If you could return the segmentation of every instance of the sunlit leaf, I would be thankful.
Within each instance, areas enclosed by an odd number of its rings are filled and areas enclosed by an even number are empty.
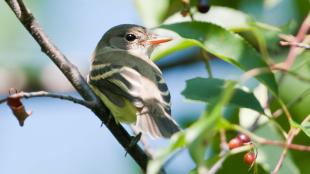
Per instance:
[[[256,78],[266,85],[269,89],[275,93],[277,93],[277,85],[275,81],[274,75],[270,71],[266,72],[269,67],[258,52],[247,42],[238,35],[231,32],[221,27],[211,23],[201,22],[184,22],[180,23],[160,26],[163,28],[171,30],[177,33],[182,37],[193,45],[194,44],[204,49],[208,52],[238,67],[244,71],[247,71],[256,68],[265,69],[264,73],[257,75]]]
[[[195,11],[193,14],[193,16],[196,21],[200,21],[213,23],[233,31],[239,31],[248,30],[252,29],[250,24],[253,20],[251,17],[244,13],[235,9],[230,8],[226,7],[216,6],[212,6],[208,12],[209,13],[202,13]],[[191,21],[191,20],[190,16],[184,17],[178,12],[166,19],[163,23],[166,24],[170,24],[180,22]],[[196,10],[193,7],[192,11]]]
[[[203,78],[199,77],[187,81],[185,90],[182,93],[185,97],[192,100],[196,100],[204,102],[213,102],[213,100],[221,94],[225,90],[225,81],[221,79],[211,78]],[[228,104],[231,105],[252,109],[257,111],[263,113],[263,109],[253,93],[247,92],[239,88],[236,88],[234,94]]]
[[[167,13],[169,6],[169,0],[135,0],[135,4],[140,15],[144,22],[144,25],[148,27],[153,27],[159,25],[164,19],[166,13]]]
[[[166,56],[172,53],[185,49],[190,47],[197,46],[197,43],[191,40],[188,40],[180,38],[175,38],[174,40],[169,43],[164,44],[164,45],[159,47],[159,49],[156,49],[152,55],[152,59],[153,61],[157,61],[165,56]]]
[[[301,125],[296,122],[292,120],[290,120],[291,125],[300,129],[309,137],[310,137],[310,122],[306,122],[305,124]]]

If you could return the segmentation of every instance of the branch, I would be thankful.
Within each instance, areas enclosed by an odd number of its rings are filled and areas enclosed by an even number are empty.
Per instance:
[[[302,24],[296,36],[297,37],[290,38],[291,42],[298,43],[302,42],[303,40],[310,28],[310,12],[309,12]],[[296,45],[291,45],[287,58],[282,64],[283,68],[288,70],[293,64],[295,60],[298,53],[298,47],[294,46]]]
[[[226,159],[230,156],[236,154],[248,151],[252,148],[251,146],[253,145],[244,145],[246,146],[242,146],[231,150],[229,150],[224,153],[220,155],[220,159],[214,163],[214,164],[207,173],[208,174],[216,174],[221,168]]]
[[[226,137],[226,130],[224,129],[220,129],[220,147],[221,151],[220,153],[221,155],[227,152],[228,151],[229,151],[228,145]]]
[[[291,130],[289,132],[288,137],[286,141],[287,146],[286,146],[282,152],[278,162],[275,168],[272,173],[273,174],[277,174],[279,171],[282,165],[288,151],[288,146],[291,145],[292,142],[295,136],[299,134],[300,130],[300,128],[291,127]],[[310,115],[309,115],[302,121],[301,125],[303,125],[309,121],[310,119]]]
[[[281,155],[277,164],[275,168],[272,173],[273,174],[277,174],[279,171],[282,165],[288,151],[288,147],[289,146],[285,147],[281,154]],[[295,128],[292,128],[289,132],[288,137],[286,143],[288,144],[292,144],[290,143],[294,140],[293,139],[297,134],[296,130],[297,131],[299,130]]]
[[[11,95],[11,97],[25,98],[26,99],[38,97],[45,97],[56,98],[58,99],[70,101],[74,103],[79,104],[91,109],[92,108],[94,107],[92,103],[70,96],[61,95],[57,94],[49,93],[45,91],[40,91],[36,92],[21,92]],[[7,101],[8,97],[5,98],[0,100],[0,104]]]
[[[293,46],[305,49],[309,49],[308,50],[310,49],[310,45],[308,44],[301,43],[295,42],[281,41],[280,40],[280,45],[283,46]]]
[[[71,83],[77,91],[86,101],[94,103],[92,110],[96,115],[108,128],[121,145],[126,149],[128,149],[128,152],[139,165],[143,171],[146,171],[148,157],[142,149],[137,145],[127,148],[131,141],[131,137],[125,129],[119,124],[115,122],[114,118],[109,118],[110,112],[97,96],[93,93],[91,89],[83,77],[75,66],[66,58],[64,54],[60,52],[56,46],[50,41],[35,18],[31,13],[26,7],[22,0],[5,0],[6,2],[19,20],[32,36],[40,46],[42,51],[53,61]]]
[[[281,147],[283,147],[294,150],[303,151],[309,151],[310,153],[310,146],[301,145],[297,144],[292,144],[285,142],[274,140],[269,140],[262,137],[258,136],[247,130],[238,125],[232,124],[231,127],[232,130],[235,130],[240,132],[250,137],[251,139],[259,144],[266,145],[273,145]]]

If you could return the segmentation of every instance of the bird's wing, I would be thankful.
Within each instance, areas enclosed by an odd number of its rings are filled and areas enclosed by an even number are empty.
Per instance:
[[[167,85],[164,79],[161,74],[157,73],[156,74],[156,84],[161,94],[161,96],[164,101],[164,105],[165,105],[164,107],[166,111],[170,116],[171,114],[171,101],[170,103],[171,98],[169,90]]]
[[[125,98],[135,105],[135,107],[139,108],[143,107],[143,103],[139,93],[142,90],[141,81],[139,73],[132,69],[122,66],[118,65],[104,64],[97,64],[93,65],[91,71],[89,75],[89,83],[94,86],[110,99],[111,102],[120,107],[123,107],[124,103],[122,97]]]
[[[93,62],[93,67],[102,64],[108,64],[113,62],[113,66],[129,67],[137,71],[141,77],[137,75],[135,81],[139,78],[141,82],[147,82],[142,78],[145,78],[154,83],[158,87],[152,91],[152,95],[157,94],[158,99],[162,104],[169,115],[171,114],[170,94],[166,83],[164,79],[160,70],[153,61],[146,57],[131,54],[127,51],[116,49],[109,49],[105,48],[105,49],[97,51]],[[126,76],[132,76],[134,72],[124,69],[123,71],[124,75],[131,74]],[[141,85],[147,85],[142,83]]]

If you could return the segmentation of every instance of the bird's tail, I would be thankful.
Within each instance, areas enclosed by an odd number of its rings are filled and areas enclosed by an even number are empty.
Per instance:
[[[143,109],[140,113],[137,118],[137,126],[144,132],[148,132],[151,136],[155,138],[162,137],[168,138],[172,136],[175,133],[181,130],[179,126],[173,118],[165,112],[163,108],[159,106],[161,105],[154,106],[154,102],[152,105]]]

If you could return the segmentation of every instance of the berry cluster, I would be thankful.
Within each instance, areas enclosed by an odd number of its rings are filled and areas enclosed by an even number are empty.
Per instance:
[[[208,0],[199,0],[197,5],[196,7],[198,11],[198,12],[203,13],[207,13],[209,11],[210,7],[209,3],[208,5]],[[181,10],[181,14],[184,18],[185,17],[190,13],[190,4],[189,0],[182,0],[183,5],[183,9]]]
[[[243,134],[239,134],[239,135],[229,141],[228,145],[230,150],[231,149],[232,149],[243,146],[243,145],[252,144],[250,137],[247,137],[249,136]],[[256,159],[256,155],[253,151],[253,149],[252,149],[244,155],[244,162],[249,166],[253,166],[253,163],[254,165]]]

